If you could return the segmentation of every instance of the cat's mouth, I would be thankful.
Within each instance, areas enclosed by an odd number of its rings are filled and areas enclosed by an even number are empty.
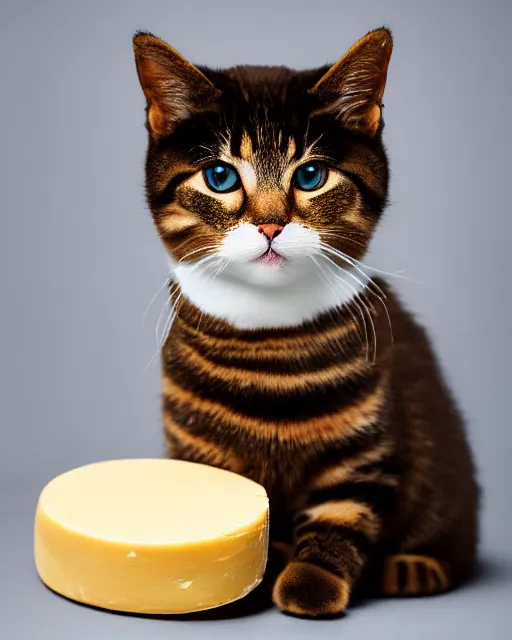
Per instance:
[[[279,266],[285,261],[284,257],[271,248],[268,248],[266,251],[254,261],[261,263],[266,264],[270,266]]]

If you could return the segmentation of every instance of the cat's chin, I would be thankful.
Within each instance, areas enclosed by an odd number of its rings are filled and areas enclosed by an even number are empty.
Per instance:
[[[300,261],[291,262],[283,259],[268,261],[260,259],[245,263],[231,263],[224,271],[222,275],[225,278],[229,278],[253,286],[273,288],[276,287],[285,287],[294,283],[299,279],[306,275],[308,265],[304,264]]]
[[[279,267],[253,262],[231,262],[219,273],[199,269],[193,264],[187,264],[171,261],[170,266],[173,280],[179,283],[183,295],[202,312],[226,321],[238,329],[247,330],[296,326],[312,320],[321,314],[346,304],[359,292],[359,283],[353,283],[354,275],[346,270],[334,275],[328,281],[329,273],[323,276],[311,267],[311,260],[296,258],[287,260]],[[363,274],[358,274],[363,288]],[[346,280],[346,285],[339,284]]]

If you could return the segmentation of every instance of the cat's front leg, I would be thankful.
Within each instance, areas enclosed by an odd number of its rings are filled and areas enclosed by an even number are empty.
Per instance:
[[[361,575],[380,536],[382,527],[381,507],[394,501],[396,485],[359,482],[334,486],[312,493],[307,507],[298,517],[295,532],[296,540],[293,559],[278,577],[273,590],[273,602],[283,611],[302,616],[323,616],[339,614],[344,611],[349,602],[353,586]]]

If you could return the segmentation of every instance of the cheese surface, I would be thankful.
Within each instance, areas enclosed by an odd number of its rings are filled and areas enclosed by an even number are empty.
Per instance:
[[[53,590],[69,598],[88,604],[119,611],[161,614],[184,613],[216,607],[243,597],[260,583],[266,565],[268,544],[268,499],[264,488],[252,481],[236,474],[204,465],[174,460],[136,459],[100,462],[75,469],[57,477],[44,488],[39,499],[35,521],[34,546],[36,568],[43,582]]]

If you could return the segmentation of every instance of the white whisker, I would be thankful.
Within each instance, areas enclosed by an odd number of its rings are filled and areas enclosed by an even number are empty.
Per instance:
[[[360,281],[355,275],[338,265],[337,266],[347,273],[360,284],[369,295],[370,293],[378,299],[382,305],[385,311],[387,317],[390,333],[392,343],[394,344],[394,337],[390,315],[385,301],[387,297],[380,287],[354,263],[352,259],[340,252],[324,245],[322,245],[322,250],[327,250],[332,254],[336,255],[347,261],[350,264],[366,278],[377,291],[378,293],[372,290],[370,286]]]
[[[363,322],[367,347],[367,361],[369,357],[369,338],[366,326],[366,321],[364,318],[364,314],[361,308],[361,304],[366,313],[371,323],[374,340],[373,341],[373,361],[375,364],[376,358],[376,330],[371,311],[367,306],[362,298],[358,293],[354,286],[351,285],[345,280],[335,273],[330,270],[334,277],[339,280],[340,284],[349,288],[354,294],[354,303],[360,312]],[[341,269],[337,264],[324,254],[320,255],[335,267]],[[352,275],[357,282],[364,287],[365,285],[349,272],[342,269],[345,275]]]
[[[365,249],[367,248],[365,244],[354,239],[348,235],[340,233],[331,232],[319,231],[319,234],[321,238],[327,237],[331,237],[337,240],[344,240],[360,246]],[[357,234],[362,236],[364,234]]]
[[[372,293],[384,304],[383,299],[373,291],[355,275],[351,272],[344,269],[335,263],[334,261],[323,253],[323,257],[339,269],[341,269],[346,274],[352,277],[363,289],[365,291]],[[371,324],[374,338],[373,353],[373,362],[375,363],[377,356],[377,334],[375,330],[375,325],[371,311],[368,308],[362,297],[360,295],[359,300],[366,311]],[[357,290],[346,281],[346,285],[352,289],[357,296]],[[380,290],[380,289],[372,280],[372,284]],[[362,275],[367,278],[366,274],[361,271]]]
[[[217,249],[219,245],[207,245],[209,246],[204,246],[190,252],[181,258],[180,258],[179,262],[182,262],[187,258],[201,251],[205,251],[211,249]]]
[[[198,269],[202,270],[204,272],[209,265],[209,263],[214,262],[214,264],[220,259],[218,255],[214,254],[211,254],[204,257],[192,265],[190,268],[191,271],[194,271]]]
[[[153,355],[143,371],[146,372],[153,363],[158,354],[159,354],[169,335],[173,324],[179,310],[178,306],[182,298],[183,293],[180,293],[173,305],[172,302],[172,297],[169,297],[164,308],[164,309],[168,307],[171,302],[171,311],[165,325],[162,333],[160,337],[158,335],[160,320],[157,326],[157,347]]]
[[[373,285],[383,299],[387,298],[385,294],[379,286],[359,267],[357,261],[342,252],[322,243],[322,250],[340,258],[351,265],[355,269],[368,281]],[[369,289],[368,285],[364,284],[364,289]],[[355,278],[353,274],[351,275]]]
[[[315,264],[319,270],[319,274],[323,282],[333,291],[335,291],[334,283],[330,282],[329,278],[325,276],[325,272],[322,267],[313,256],[309,256]],[[358,330],[359,336],[361,341],[361,345],[363,344],[363,340],[362,336],[361,327],[359,321],[354,314],[348,303],[346,306]],[[363,323],[365,331],[366,351],[368,359],[368,338],[366,330],[366,325],[363,317]],[[327,266],[328,272],[336,277],[336,275]],[[345,283],[340,280],[340,283],[345,290]],[[336,341],[340,344],[338,340]]]
[[[174,322],[178,314],[180,305],[184,295],[181,291],[174,301],[173,298],[179,287],[179,283],[175,282],[169,291],[169,296],[166,301],[160,314],[155,329],[155,336],[157,348],[144,370],[145,371],[151,366],[156,357],[163,347],[169,336]],[[213,261],[213,267],[217,266],[218,262],[222,262],[218,255],[210,252],[191,265],[191,269],[201,269],[204,273]],[[208,245],[196,249],[183,256],[180,262],[193,255],[203,251],[218,249],[218,245]],[[149,306],[151,306],[158,295],[174,276],[171,274],[154,297]],[[163,328],[161,330],[163,318],[167,315]]]
[[[172,277],[173,276],[169,275],[164,282],[157,292],[153,297],[150,302],[143,316],[143,324],[145,321],[148,313],[153,304],[163,289],[168,285],[172,278]]]

